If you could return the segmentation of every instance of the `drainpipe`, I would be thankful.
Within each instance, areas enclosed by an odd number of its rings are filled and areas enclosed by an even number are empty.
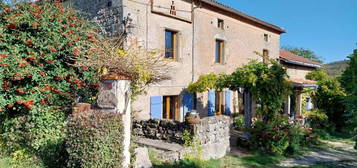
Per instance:
[[[197,0],[201,3],[196,7],[195,6],[195,0],[192,0],[192,8],[191,6],[192,10],[191,14],[192,28],[192,55],[191,53],[192,59],[192,82],[195,82],[195,15],[194,11],[198,8],[201,8],[202,7],[201,0]]]

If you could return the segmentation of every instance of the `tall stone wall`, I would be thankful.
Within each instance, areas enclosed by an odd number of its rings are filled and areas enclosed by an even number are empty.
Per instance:
[[[200,123],[194,126],[195,132],[195,138],[199,140],[201,144],[202,150],[202,159],[206,160],[211,159],[215,159],[224,157],[230,150],[230,128],[231,122],[230,117],[221,115],[223,116],[221,116],[208,117],[201,119]]]
[[[122,0],[71,0],[64,2],[64,5],[72,7],[80,11],[81,15],[88,19],[101,29],[103,35],[110,37],[116,36],[120,35],[122,29],[123,15],[123,7]]]

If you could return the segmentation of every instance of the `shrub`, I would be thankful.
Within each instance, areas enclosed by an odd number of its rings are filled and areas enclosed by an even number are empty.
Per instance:
[[[60,150],[63,146],[63,126],[69,112],[68,106],[78,97],[82,97],[84,101],[89,101],[96,92],[96,82],[94,77],[94,72],[86,67],[77,67],[73,65],[77,58],[85,57],[96,45],[95,29],[90,26],[77,16],[75,11],[63,8],[60,3],[45,3],[40,1],[36,3],[19,3],[12,8],[4,8],[0,14],[0,133],[0,137],[6,144],[7,150],[11,153],[25,148],[29,152],[41,157],[53,157],[54,163],[47,163],[51,167],[56,167],[62,160]]]
[[[251,131],[251,137],[248,142],[250,147],[268,153],[283,155],[290,155],[294,154],[299,151],[303,147],[308,146],[316,142],[317,138],[312,133],[309,129],[302,128],[293,124],[289,124],[287,116],[280,116],[275,118],[275,119],[267,124],[261,121],[257,121]]]
[[[123,128],[121,120],[121,115],[117,114],[106,114],[98,112],[93,113],[85,115],[71,116],[68,121],[67,130],[66,148],[69,155],[68,166],[71,167],[80,167],[84,168],[99,167],[104,167],[108,168],[121,167],[122,163],[122,155],[123,147],[122,143],[123,137]]]
[[[244,128],[244,115],[239,115],[239,116],[235,118],[235,122],[234,125],[237,130],[243,130]]]

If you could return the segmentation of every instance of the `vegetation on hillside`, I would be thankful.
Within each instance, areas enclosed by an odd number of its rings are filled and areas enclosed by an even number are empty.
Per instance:
[[[344,71],[345,71],[348,66],[348,61],[338,61],[330,63],[323,65],[323,67],[327,70],[327,74],[332,77],[337,77],[341,76]]]

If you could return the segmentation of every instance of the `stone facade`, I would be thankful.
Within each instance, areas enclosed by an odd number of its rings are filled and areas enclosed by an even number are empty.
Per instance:
[[[133,102],[133,109],[136,113],[134,117],[140,120],[147,120],[152,118],[151,103],[151,98],[155,96],[179,96],[180,101],[179,106],[179,122],[184,120],[185,107],[182,102],[184,97],[184,91],[190,83],[196,81],[200,75],[211,73],[232,73],[236,68],[248,63],[250,60],[262,60],[258,53],[262,54],[263,50],[268,50],[270,58],[276,59],[279,57],[280,39],[280,34],[284,32],[277,30],[266,25],[272,25],[254,18],[249,18],[224,6],[209,0],[198,1],[186,0],[175,0],[171,1],[163,0],[72,0],[66,2],[66,3],[75,7],[89,14],[90,18],[96,23],[101,26],[108,36],[113,36],[123,31],[121,25],[127,18],[131,19],[129,44],[135,43],[147,49],[165,50],[165,30],[168,30],[177,32],[177,58],[170,60],[169,66],[172,67],[170,72],[171,80],[164,81],[152,86],[147,89],[147,94],[139,96],[137,101]],[[208,102],[207,93],[198,94],[200,98],[197,110],[202,117],[207,116],[208,110],[207,111]],[[220,40],[224,41],[223,58],[222,64],[215,63],[215,44],[216,40]],[[224,24],[223,28],[218,28],[218,20],[223,20]],[[228,108],[233,109],[233,96],[231,96],[230,103]],[[171,11],[174,5],[175,11]]]

